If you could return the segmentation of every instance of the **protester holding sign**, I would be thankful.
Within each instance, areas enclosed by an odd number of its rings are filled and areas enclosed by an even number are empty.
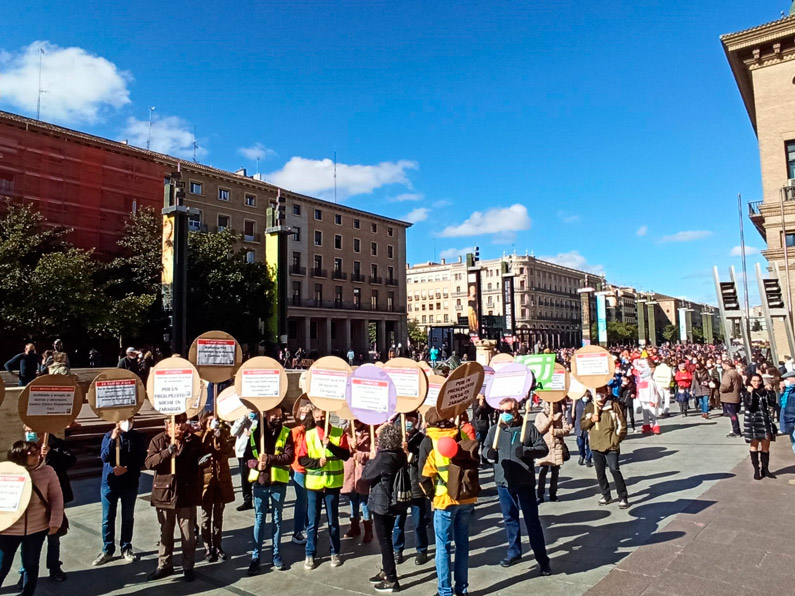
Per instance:
[[[137,558],[132,549],[135,504],[137,499],[140,474],[145,462],[147,449],[144,436],[133,429],[133,418],[120,422],[103,437],[100,456],[103,463],[103,468],[100,492],[102,505],[102,528],[103,550],[91,564],[95,566],[101,565],[111,560],[115,551],[115,522],[118,503],[121,501],[121,523],[120,546],[122,558],[129,562],[134,562]]]
[[[148,576],[148,580],[157,580],[173,574],[174,527],[178,523],[181,536],[184,581],[190,582],[195,579],[194,571],[196,540],[195,531],[197,507],[201,504],[202,490],[202,480],[199,462],[203,455],[201,440],[191,433],[186,414],[179,414],[165,420],[165,431],[152,438],[146,459],[146,467],[155,471],[150,504],[156,508],[158,521],[161,529],[157,568]],[[174,462],[174,473],[172,473],[172,462]]]
[[[229,558],[221,546],[223,527],[223,512],[226,504],[234,501],[234,491],[228,459],[234,456],[234,440],[229,431],[229,427],[204,409],[199,419],[203,452],[211,457],[203,469],[203,485],[201,505],[201,537],[205,550],[205,560],[212,562]]]
[[[362,478],[362,472],[370,456],[371,448],[370,427],[355,419],[354,423],[355,446],[349,459],[344,462],[344,479],[341,494],[347,496],[351,508],[350,519],[351,527],[342,537],[347,538],[354,538],[361,535],[360,520],[364,531],[363,544],[370,543],[373,538],[373,524],[368,506],[368,498],[370,487],[367,481]]]
[[[539,469],[537,492],[536,490],[538,504],[544,502],[546,478],[548,470],[550,473],[549,500],[554,502],[559,500],[557,496],[557,487],[560,469],[570,455],[563,439],[570,433],[570,427],[564,418],[560,402],[552,403],[544,401],[542,411],[536,416],[535,423],[536,428],[543,437],[549,449],[549,454],[537,461]]]
[[[8,453],[8,460],[27,469],[33,484],[33,494],[23,516],[12,525],[0,533],[0,586],[12,567],[17,548],[22,547],[22,562],[24,570],[21,582],[22,595],[30,596],[34,593],[38,579],[41,550],[46,536],[56,534],[60,530],[64,517],[64,509],[63,496],[58,478],[54,470],[44,462],[37,443],[29,441],[16,441]]]

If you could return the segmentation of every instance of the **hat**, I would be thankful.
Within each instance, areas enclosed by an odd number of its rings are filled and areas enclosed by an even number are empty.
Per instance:
[[[795,377],[795,371],[790,371],[781,376],[782,379],[785,379]]]
[[[138,351],[133,347],[129,347],[126,349],[126,353],[128,354],[132,353],[136,353]]]
[[[441,417],[436,407],[432,407],[427,410],[424,416],[426,424],[432,426],[437,426],[446,422],[449,422],[449,419]]]

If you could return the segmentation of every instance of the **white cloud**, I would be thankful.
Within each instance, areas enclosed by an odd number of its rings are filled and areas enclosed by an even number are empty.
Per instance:
[[[637,229],[636,235],[641,237],[646,235],[648,231],[648,227],[649,226],[643,225]]]
[[[732,248],[730,252],[730,256],[735,257],[742,257],[742,249],[741,245],[737,245]],[[760,254],[760,249],[750,246],[746,245],[745,250],[746,256]]]
[[[403,193],[389,199],[390,202],[395,202],[420,201],[424,199],[424,195],[420,193]]]
[[[440,237],[453,237],[474,236],[488,234],[499,234],[527,230],[531,225],[531,220],[525,206],[518,203],[506,208],[495,207],[484,212],[476,211],[461,224],[447,227],[440,233]]]
[[[67,123],[86,122],[92,123],[101,120],[104,112],[109,108],[117,109],[130,103],[128,84],[132,79],[131,75],[103,57],[94,55],[79,47],[63,48],[45,41],[36,41],[14,53],[4,52],[0,55],[0,103],[5,103],[30,114],[35,114],[39,92],[39,63],[41,57],[41,80],[43,92],[41,98],[41,115],[43,120]]]
[[[567,224],[574,223],[580,220],[580,216],[576,214],[572,214],[565,211],[558,211],[557,216],[563,223]]]
[[[276,152],[272,149],[266,147],[261,143],[258,142],[249,147],[242,147],[237,150],[242,156],[251,161],[262,160],[276,155]]]
[[[605,271],[603,265],[592,265],[587,262],[587,259],[575,250],[559,254],[552,256],[539,256],[538,259],[544,261],[551,262],[559,265],[592,273],[599,275],[604,275]]]
[[[415,208],[403,217],[403,220],[413,223],[417,223],[427,220],[430,210],[424,207]]]
[[[152,121],[150,150],[188,159],[193,156],[195,138],[189,124],[180,118],[175,116],[159,117],[155,116]],[[130,144],[140,147],[145,148],[149,137],[149,125],[148,120],[140,120],[130,117],[127,122],[123,134]],[[203,147],[199,146],[196,151],[197,159],[206,156],[207,152]]]
[[[438,200],[434,202],[432,206],[435,208],[440,208],[449,206],[453,204],[452,201],[445,199],[441,199],[443,200]]]
[[[446,249],[440,252],[439,255],[440,258],[449,260],[453,260],[460,256],[464,257],[468,253],[474,253],[475,251],[474,245],[461,248],[454,248]]]
[[[712,235],[712,231],[702,230],[696,230],[694,231],[683,231],[670,235],[662,237],[660,241],[663,242],[687,242],[702,239]]]
[[[374,165],[353,165],[336,163],[338,197],[342,198],[362,194],[370,194],[373,190],[387,185],[400,184],[410,188],[411,184],[406,171],[418,169],[418,165],[415,161],[401,160],[395,162],[384,162]],[[295,156],[291,158],[281,169],[264,176],[267,181],[286,189],[318,196],[333,194],[334,184],[334,164],[331,159],[315,160]]]

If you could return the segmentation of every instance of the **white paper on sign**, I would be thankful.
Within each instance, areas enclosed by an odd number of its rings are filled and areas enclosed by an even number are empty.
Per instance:
[[[216,405],[218,414],[222,417],[243,406],[237,394],[233,392],[231,392],[218,396]]]
[[[507,366],[513,363],[511,362],[499,362],[495,363],[493,362],[489,365],[495,372],[495,373],[506,366]]]
[[[0,477],[0,512],[15,512],[19,510],[22,495],[24,490],[25,482],[25,476],[16,474],[2,474]]]
[[[325,369],[311,369],[311,377],[309,395],[321,398],[345,400],[348,373],[345,371]]]
[[[42,416],[71,415],[74,403],[75,387],[53,386],[30,386],[27,416]]]
[[[442,387],[442,384],[433,383],[429,383],[427,393],[423,405],[428,406],[435,407],[437,403],[439,393]]]
[[[577,376],[602,375],[606,375],[610,374],[609,365],[610,354],[602,353],[588,353],[584,354],[575,354],[577,374]]]
[[[95,388],[97,408],[111,408],[135,406],[137,402],[137,394],[136,381],[132,379],[116,380],[97,381]]]
[[[525,393],[524,388],[527,375],[527,371],[517,371],[513,372],[499,372],[495,373],[492,380],[489,394],[490,398],[505,398],[510,397],[520,399],[525,397]]]
[[[234,340],[211,339],[197,339],[197,365],[202,366],[234,366],[236,348]]]
[[[474,394],[479,375],[477,373],[447,382],[447,389],[444,401],[441,405],[442,409],[452,408],[457,406],[462,403],[469,401]]]
[[[280,371],[275,369],[252,369],[242,371],[242,395],[247,398],[268,398],[280,396]]]
[[[162,369],[155,370],[154,389],[154,408],[162,414],[173,415],[185,413],[187,402],[193,395],[193,371],[189,369]]]
[[[388,412],[389,390],[389,385],[388,381],[355,378],[351,380],[351,409],[358,409],[367,410],[375,412]]]
[[[565,391],[565,381],[566,371],[555,371],[552,376],[551,381],[547,383],[544,387],[544,391]]]
[[[384,368],[384,370],[392,380],[396,388],[396,392],[398,396],[416,398],[419,396],[419,378],[420,370],[408,368]]]

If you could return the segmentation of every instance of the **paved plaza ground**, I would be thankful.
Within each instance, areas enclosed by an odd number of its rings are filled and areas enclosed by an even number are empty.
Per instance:
[[[713,594],[750,594],[790,593],[795,549],[783,517],[795,491],[789,480],[795,477],[795,458],[787,440],[778,439],[770,466],[780,479],[753,482],[744,440],[726,438],[729,421],[714,414],[712,420],[676,416],[662,421],[663,433],[659,436],[629,435],[622,447],[622,467],[630,492],[631,508],[597,507],[598,493],[593,469],[578,466],[575,457],[562,467],[558,502],[539,506],[555,575],[536,578],[537,568],[530,553],[513,568],[502,569],[498,563],[505,555],[505,534],[490,470],[483,474],[484,491],[477,505],[471,540],[470,594],[610,595]],[[77,501],[68,508],[72,530],[63,540],[62,560],[69,579],[62,585],[43,577],[36,592],[43,595],[164,594],[270,595],[276,591],[285,596],[349,593],[374,594],[367,579],[377,571],[380,559],[376,542],[363,546],[356,540],[342,540],[344,564],[335,570],[329,566],[326,530],[319,537],[321,564],[313,571],[303,570],[303,547],[284,542],[283,557],[290,569],[278,573],[264,566],[261,575],[247,578],[253,512],[235,512],[236,502],[227,508],[223,548],[232,556],[227,562],[197,563],[197,580],[189,585],[178,574],[155,583],[144,580],[155,567],[158,530],[154,512],[147,500],[151,476],[143,478],[137,506],[134,545],[142,560],[131,565],[119,559],[95,569],[90,563],[101,549],[99,479],[75,482]],[[409,556],[398,569],[404,594],[430,596],[436,592],[434,561],[418,568]],[[285,509],[288,541],[292,524],[292,491],[288,491],[288,505]],[[347,528],[347,507],[343,505],[342,528]],[[0,593],[15,593],[9,584],[13,577]],[[576,453],[573,437],[568,437],[569,448]]]

